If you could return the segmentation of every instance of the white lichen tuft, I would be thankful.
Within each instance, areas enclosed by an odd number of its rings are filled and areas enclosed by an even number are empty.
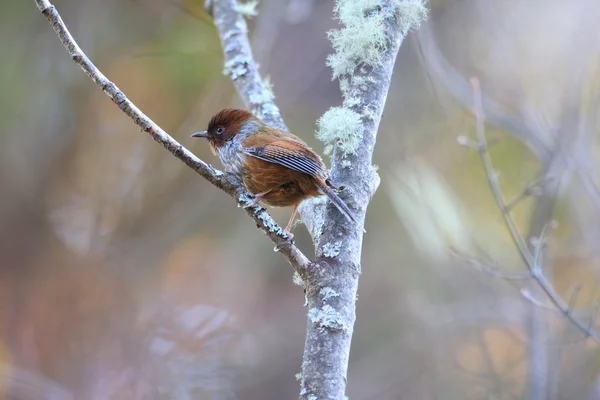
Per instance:
[[[319,292],[319,294],[323,296],[322,301],[324,302],[332,298],[339,297],[340,295],[338,292],[333,289],[329,287],[324,287],[326,288],[322,288]]]
[[[429,11],[424,0],[396,0],[396,16],[402,32],[407,32],[411,29],[417,29],[423,22],[427,20]]]
[[[217,169],[213,170],[215,171],[215,176],[217,176],[218,177],[223,175],[224,174],[223,171]]]
[[[302,373],[296,373],[295,376],[296,381],[302,381],[303,377]]]
[[[259,2],[258,0],[250,0],[244,3],[240,3],[238,2],[235,7],[235,10],[239,12],[241,14],[246,17],[254,17],[258,15],[257,7]]]
[[[309,395],[307,398],[307,400],[318,400],[317,396],[313,395]]]
[[[340,313],[335,310],[331,305],[325,304],[321,309],[313,308],[309,310],[308,315],[309,318],[313,324],[318,324],[319,327],[325,329],[327,328],[337,330],[346,330],[347,328],[345,323]]]
[[[334,145],[345,154],[354,154],[359,147],[364,131],[364,127],[359,114],[349,109],[341,107],[332,107],[317,121],[318,129],[316,133],[316,137],[325,143],[325,154],[331,154]]]
[[[383,23],[385,15],[382,11],[380,0],[337,0],[334,10],[336,17],[343,25],[341,29],[329,31],[328,35],[335,52],[328,57],[327,64],[333,69],[333,79],[338,78],[343,75],[352,73],[357,66],[362,64],[373,66],[378,65],[381,61],[382,53],[386,47],[386,37]]]
[[[326,243],[323,247],[323,254],[324,256],[329,258],[333,258],[340,254],[340,251],[342,243],[341,241],[337,241],[337,242],[330,243]]]

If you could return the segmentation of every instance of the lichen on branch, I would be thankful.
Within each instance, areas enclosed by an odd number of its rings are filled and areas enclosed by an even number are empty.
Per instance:
[[[334,79],[353,72],[357,66],[363,65],[374,66],[379,64],[388,43],[384,27],[384,20],[393,15],[397,20],[401,31],[406,32],[412,28],[416,28],[426,19],[428,11],[423,0],[398,0],[391,2],[391,7],[385,8],[380,0],[337,0],[334,10],[336,17],[342,24],[342,28],[329,31],[328,35],[335,53],[330,55],[327,60],[327,65],[332,68]]]
[[[364,127],[361,120],[361,115],[350,109],[342,107],[332,107],[317,121],[318,129],[315,136],[320,140],[325,143],[325,154],[331,154],[333,149],[334,145],[345,154],[354,154],[358,148],[363,135]]]
[[[335,53],[328,56],[327,65],[332,68],[332,79],[339,79],[340,87],[344,100],[342,107],[334,107],[329,110],[319,119],[316,137],[325,143],[325,154],[331,154],[335,145],[344,156],[355,154],[363,138],[365,121],[378,119],[382,110],[364,102],[365,96],[373,86],[379,84],[370,72],[382,63],[386,50],[391,43],[386,31],[386,25],[391,21],[404,36],[410,29],[419,26],[427,17],[428,11],[424,0],[396,0],[385,2],[378,0],[336,0],[334,12],[343,27],[327,32]]]
[[[238,2],[236,5],[235,10],[244,16],[248,18],[254,17],[258,15],[257,7],[259,2],[258,0],[252,0],[242,3]]]

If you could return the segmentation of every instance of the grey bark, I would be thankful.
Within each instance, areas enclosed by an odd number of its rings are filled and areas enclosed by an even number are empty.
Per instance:
[[[331,176],[334,182],[344,187],[341,196],[354,211],[361,223],[357,225],[350,224],[332,205],[327,204],[323,218],[313,211],[313,218],[308,224],[317,243],[315,268],[309,270],[305,279],[309,312],[302,372],[301,399],[343,399],[345,394],[347,370],[353,329],[356,317],[355,308],[359,276],[361,272],[361,255],[364,220],[367,207],[379,184],[379,178],[372,164],[372,158],[380,122],[388,92],[398,51],[407,32],[402,30],[392,11],[384,21],[385,34],[388,41],[386,49],[382,55],[382,62],[376,67],[360,67],[354,72],[353,77],[370,78],[361,80],[350,79],[349,90],[345,93],[361,100],[350,108],[362,116],[364,131],[361,143],[355,154],[347,155],[337,148],[332,158]],[[395,5],[393,1],[383,1],[381,12],[386,12]]]

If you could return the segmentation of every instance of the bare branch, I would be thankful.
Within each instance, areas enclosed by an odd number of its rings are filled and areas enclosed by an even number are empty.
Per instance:
[[[490,259],[483,260],[479,258],[465,254],[455,249],[451,249],[451,254],[458,259],[460,259],[471,266],[476,270],[485,272],[496,277],[511,281],[515,281],[532,280],[531,276],[528,271],[516,273],[508,273],[501,270],[497,262]]]
[[[507,204],[507,210],[512,210],[516,206],[523,200],[532,196],[537,196],[543,194],[543,186],[546,182],[550,180],[550,179],[546,177],[542,177],[530,183],[525,186],[519,195],[518,195],[512,200]]]
[[[138,126],[166,149],[212,184],[231,196],[243,207],[247,202],[248,196],[243,189],[240,183],[231,176],[216,169],[201,160],[170,136],[134,105],[116,85],[105,77],[89,59],[77,44],[65,25],[55,7],[47,0],[35,0],[39,9],[49,22],[65,47],[71,59],[80,66],[83,70],[122,111],[134,121]],[[310,267],[311,262],[293,243],[265,210],[259,206],[245,208],[246,213],[252,217],[258,226],[271,240],[278,250],[301,275]]]
[[[215,24],[219,32],[225,59],[225,73],[230,76],[243,102],[259,117],[267,124],[288,131],[278,108],[273,101],[274,97],[270,89],[264,84],[253,56],[247,33],[248,31],[246,22],[238,10],[236,0],[207,0],[205,6],[213,15]]]
[[[543,271],[541,255],[548,234],[549,224],[545,225],[536,241],[533,255],[511,215],[510,210],[504,198],[492,160],[487,147],[481,99],[481,90],[478,79],[474,78],[471,81],[474,97],[474,112],[476,119],[476,129],[478,141],[478,149],[483,163],[486,176],[494,197],[501,211],[506,224],[532,279],[536,281],[556,309],[569,320],[582,332],[587,336],[600,342],[600,335],[590,323],[586,324],[573,313],[572,304],[575,296],[571,296],[571,302],[567,303],[558,293]],[[524,297],[538,305],[546,308],[545,304],[533,298],[528,291],[522,291]]]

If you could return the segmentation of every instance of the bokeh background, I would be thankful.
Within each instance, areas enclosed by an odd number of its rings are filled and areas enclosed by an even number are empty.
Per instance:
[[[507,280],[486,270],[516,273],[525,269],[490,192],[478,153],[457,143],[457,136],[475,137],[470,77],[477,76],[482,85],[490,148],[506,198],[515,199],[530,182],[544,182],[512,209],[523,235],[534,245],[544,226],[553,220],[543,253],[544,272],[584,321],[592,320],[598,293],[600,249],[600,193],[597,189],[600,4],[594,0],[432,0],[430,20],[419,33],[411,33],[401,48],[374,157],[383,181],[368,211],[355,330],[348,379],[348,396],[352,399],[600,399],[600,355],[597,342],[582,335],[565,318],[522,297],[523,289],[540,304],[550,303],[532,282]],[[291,268],[230,198],[204,181],[144,134],[101,93],[68,56],[33,1],[0,0],[0,399],[296,399],[307,315],[302,289],[293,285]],[[204,142],[190,139],[189,134],[204,128],[211,114],[223,107],[240,105],[230,80],[222,74],[222,57],[217,33],[198,0],[56,0],[55,5],[85,52],[150,117],[200,157],[218,165]],[[262,0],[256,17],[248,20],[255,56],[269,79],[288,125],[319,152],[323,145],[314,139],[315,120],[331,106],[341,104],[340,93],[324,61],[330,52],[325,32],[335,27],[332,0]],[[311,255],[311,242],[302,224],[295,228],[298,245]],[[290,210],[271,210],[277,221],[286,222]]]

